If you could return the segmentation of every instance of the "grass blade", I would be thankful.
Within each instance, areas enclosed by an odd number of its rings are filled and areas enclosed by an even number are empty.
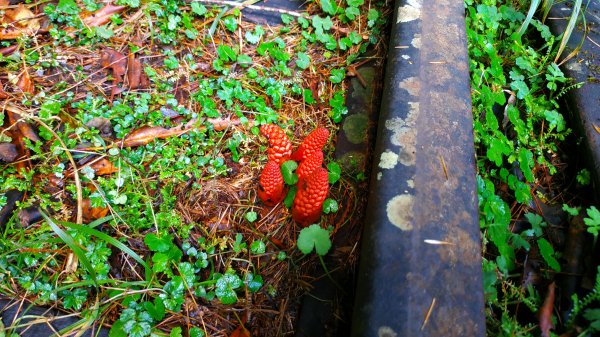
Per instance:
[[[585,14],[581,12],[582,0],[576,0],[574,3],[573,9],[566,28],[562,36],[560,45],[556,56],[554,62],[560,65],[577,54],[581,47],[585,39],[587,31],[586,25]],[[558,59],[559,59],[567,44],[579,18],[580,12],[583,20],[584,33],[582,39],[579,44],[565,59],[558,63]]]
[[[40,213],[50,226],[55,233],[59,236],[62,241],[68,245],[84,267],[91,277],[94,283],[95,287],[98,287],[97,278],[95,271],[91,265],[84,252],[69,234],[64,231],[44,212],[40,210]]]
[[[540,4],[541,0],[533,0],[529,8],[526,18],[523,23],[518,32],[519,35],[522,35],[527,28],[529,24],[533,18],[533,16],[537,10]]]
[[[126,254],[130,256],[146,268],[149,268],[145,261],[141,257],[128,247],[121,242],[114,238],[104,233],[92,228],[85,226],[67,222],[60,222],[64,226],[84,233],[90,235],[92,235],[114,246],[122,251]]]
[[[544,23],[548,15],[550,10],[554,4],[554,0],[544,0],[543,3],[542,8],[543,12],[542,19],[542,23]]]

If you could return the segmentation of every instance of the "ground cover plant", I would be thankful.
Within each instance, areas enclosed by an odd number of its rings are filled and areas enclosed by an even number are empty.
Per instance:
[[[590,196],[590,172],[584,168],[576,146],[578,141],[568,124],[569,114],[561,108],[561,96],[567,91],[585,84],[575,83],[565,77],[558,65],[574,53],[566,53],[565,44],[582,11],[582,2],[574,2],[570,27],[560,36],[553,36],[544,21],[553,2],[545,2],[545,8],[537,1],[510,2],[493,0],[474,1],[466,0],[465,4],[471,76],[475,141],[477,149],[478,191],[484,258],[483,264],[488,336],[589,336],[598,332],[598,292],[600,285],[594,258],[600,215]]]
[[[387,13],[382,0],[309,1],[304,11],[274,10],[281,15],[282,25],[254,24],[243,19],[244,6],[267,10],[251,1],[118,0],[113,2],[60,0],[25,3],[0,1],[0,99],[0,292],[3,297],[16,298],[74,313],[81,319],[59,333],[76,333],[96,325],[109,326],[112,336],[280,336],[293,334],[299,296],[306,291],[316,269],[326,278],[322,259],[341,226],[354,226],[365,194],[352,186],[364,183],[365,172],[350,175],[333,158],[337,126],[345,113],[346,76],[358,76],[355,67],[366,60],[363,55],[370,49],[375,60],[383,53],[381,34]],[[274,166],[267,164],[274,145],[260,127],[280,127],[294,149],[314,130],[328,130],[319,160],[295,154]],[[277,200],[260,198],[260,193],[279,173],[284,180],[285,196],[273,192]],[[301,215],[301,211],[317,197],[323,208]],[[30,324],[16,321],[5,335]],[[319,177],[313,179],[307,168],[314,168]],[[291,217],[294,206],[298,209],[297,222]],[[262,187],[261,171],[269,172]],[[351,248],[343,259],[353,261]],[[305,199],[295,202],[295,191]]]

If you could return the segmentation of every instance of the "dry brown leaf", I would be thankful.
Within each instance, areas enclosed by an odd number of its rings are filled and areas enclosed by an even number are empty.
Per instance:
[[[130,53],[128,56],[127,69],[128,85],[130,89],[136,89],[140,87],[141,80],[142,76],[142,69],[141,62],[135,57],[134,53]]]
[[[554,307],[555,293],[555,284],[553,281],[548,287],[548,291],[545,299],[542,306],[539,310],[539,324],[541,332],[541,337],[550,337],[550,330],[554,328],[552,321],[552,315]]]
[[[163,127],[150,127],[146,126],[136,130],[131,133],[124,138],[121,146],[126,147],[133,147],[138,146],[145,145],[156,139],[162,139],[167,138],[173,136],[178,136],[190,130],[189,128],[172,128],[168,129]]]
[[[15,144],[9,143],[0,143],[0,162],[10,163],[14,161],[18,156],[17,148]]]
[[[18,45],[11,45],[11,46],[0,48],[0,54],[5,57],[10,55],[15,52],[18,48]]]
[[[108,158],[105,157],[95,162],[90,165],[90,166],[94,171],[96,176],[103,175],[108,175],[118,171],[118,168],[115,166],[113,164]]]
[[[22,120],[21,116],[17,115],[11,109],[6,109],[6,114],[8,117],[9,122],[11,126],[16,124],[17,128],[20,133],[19,137],[25,137],[34,142],[41,141],[40,137],[37,134],[33,128],[30,124]]]
[[[35,93],[35,88],[32,80],[27,69],[24,69],[20,76],[18,81],[17,82],[17,87],[23,92],[33,94]]]
[[[0,99],[4,99],[9,97],[9,96],[4,90],[2,82],[0,80]]]
[[[108,214],[109,210],[108,208],[98,207],[93,207],[92,208],[90,199],[83,199],[82,203],[83,219],[84,223],[88,223],[106,216]]]
[[[93,13],[89,16],[83,19],[84,24],[89,27],[95,27],[103,25],[110,21],[111,16],[122,11],[127,7],[123,6],[116,6],[110,3]]]
[[[124,75],[126,74],[127,61],[127,57],[121,53],[113,49],[107,48],[102,53],[101,57],[100,62],[103,67],[111,69],[114,80],[113,79],[113,84],[117,84],[123,82]]]
[[[22,34],[29,35],[34,35],[40,28],[40,23],[39,19],[35,18],[35,14],[22,4],[19,4],[14,10],[6,10],[0,21],[5,28],[0,30],[0,40],[14,39],[21,36]]]
[[[249,337],[251,336],[249,330],[248,330],[242,325],[240,325],[231,333],[229,337]]]

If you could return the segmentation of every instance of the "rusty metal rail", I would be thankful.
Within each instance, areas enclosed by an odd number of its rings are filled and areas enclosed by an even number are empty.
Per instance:
[[[485,336],[484,302],[482,284],[480,235],[478,216],[469,78],[463,2],[456,0],[403,0],[396,3],[380,117],[366,225],[362,240],[361,262],[351,336],[387,336]]]

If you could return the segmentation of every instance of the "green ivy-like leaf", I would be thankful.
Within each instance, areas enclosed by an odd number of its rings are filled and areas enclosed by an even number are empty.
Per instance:
[[[314,224],[301,230],[297,240],[297,245],[300,251],[305,254],[308,254],[315,250],[317,254],[322,256],[326,254],[331,247],[331,241],[329,237],[330,232],[322,228],[318,224]]]
[[[239,288],[243,283],[241,279],[235,274],[231,273],[227,273],[217,280],[215,291],[216,296],[220,300],[222,304],[234,304],[237,300],[237,295],[235,289]]]
[[[325,12],[331,15],[335,15],[337,11],[337,7],[338,9],[336,2],[331,0],[320,0],[321,7],[323,10]]]
[[[310,58],[306,53],[300,52],[297,54],[296,66],[301,69],[307,69],[310,64],[311,59]]]
[[[298,182],[298,178],[296,174],[294,173],[298,166],[298,165],[295,161],[291,160],[284,162],[281,167],[281,171],[283,176],[284,182],[289,185],[294,185]]]
[[[331,162],[327,165],[328,171],[329,183],[332,184],[336,183],[340,178],[341,176],[341,168],[339,164],[335,162]]]
[[[324,201],[323,206],[323,212],[326,214],[334,213],[337,212],[339,207],[337,201],[333,199],[329,198],[328,198]]]
[[[245,282],[249,290],[253,293],[254,293],[258,292],[263,285],[264,283],[262,276],[256,274],[248,273],[246,276]]]

